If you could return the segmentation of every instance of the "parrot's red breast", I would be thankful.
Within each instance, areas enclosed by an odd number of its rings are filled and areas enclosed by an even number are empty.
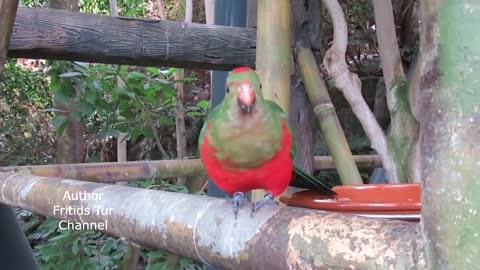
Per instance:
[[[254,189],[264,189],[276,196],[282,193],[288,186],[292,178],[293,162],[291,157],[292,139],[292,135],[285,119],[281,118],[282,124],[282,131],[283,135],[281,139],[281,149],[269,160],[262,163],[261,165],[247,169],[238,170],[230,169],[236,167],[228,160],[221,160],[216,157],[216,149],[210,143],[210,138],[205,134],[203,138],[203,143],[200,147],[200,153],[205,167],[210,176],[221,189],[231,194],[239,191],[244,192]],[[213,125],[211,121],[207,123],[206,129],[211,129]]]

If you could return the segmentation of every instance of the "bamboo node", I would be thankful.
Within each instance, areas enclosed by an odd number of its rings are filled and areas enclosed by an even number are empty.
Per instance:
[[[328,113],[336,111],[332,103],[323,103],[325,104],[321,104],[314,107],[313,109],[316,116],[320,117]]]

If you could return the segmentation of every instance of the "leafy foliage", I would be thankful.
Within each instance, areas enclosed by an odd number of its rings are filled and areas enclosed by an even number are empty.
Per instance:
[[[156,137],[156,128],[163,126],[175,126],[173,110],[176,93],[173,86],[177,81],[173,80],[173,74],[178,70],[173,68],[162,70],[153,67],[147,68],[142,72],[138,72],[139,68],[130,68],[126,66],[118,66],[99,64],[56,62],[51,71],[51,87],[55,92],[56,101],[62,103],[73,100],[74,105],[67,115],[57,114],[53,120],[53,123],[59,132],[63,131],[70,118],[88,123],[88,133],[98,133],[101,141],[109,136],[118,137],[121,132],[126,133],[128,139],[134,142],[141,136],[152,139]],[[75,84],[81,89],[81,96],[75,95]],[[180,80],[184,82],[190,82],[196,79],[187,77]],[[206,106],[205,102],[201,102],[200,106]],[[56,112],[55,108],[48,111]],[[192,110],[191,114],[195,114]]]
[[[51,99],[51,92],[48,86],[48,80],[42,72],[44,68],[42,64],[38,61],[30,62],[31,68],[27,68],[23,65],[18,65],[16,60],[11,59],[6,62],[6,68],[4,74],[4,79],[0,84],[0,153],[0,166],[12,165],[43,164],[51,162],[54,158],[54,154],[51,147],[54,141],[54,133],[53,128],[50,124],[51,115],[38,112],[38,110],[43,108],[52,106]]]
[[[116,266],[121,264],[121,261],[126,251],[126,244],[121,240],[110,237],[98,232],[87,230],[83,231],[69,230],[61,230],[58,225],[59,221],[52,218],[47,218],[39,227],[37,231],[28,236],[29,240],[36,242],[34,249],[35,255],[38,261],[40,261],[44,270],[69,269],[73,270],[78,269],[116,269]]]

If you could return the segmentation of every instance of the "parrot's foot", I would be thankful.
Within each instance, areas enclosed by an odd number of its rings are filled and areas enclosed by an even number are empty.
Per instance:
[[[274,196],[269,192],[268,192],[264,195],[264,199],[260,201],[253,203],[252,208],[251,217],[253,217],[254,213],[258,212],[261,208],[267,205],[276,205],[280,204],[278,202],[274,200]]]
[[[233,210],[235,217],[235,221],[237,218],[237,217],[239,210],[240,210],[243,203],[243,202],[247,201],[247,199],[245,195],[241,192],[235,192],[233,196]]]

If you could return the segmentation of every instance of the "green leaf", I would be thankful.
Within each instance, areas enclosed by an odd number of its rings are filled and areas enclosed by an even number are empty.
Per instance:
[[[73,111],[69,113],[69,117],[75,120],[80,122],[82,119],[82,113],[78,111]]]
[[[193,116],[197,117],[197,116],[199,117],[205,115],[201,112],[195,111],[190,111],[192,112],[187,112],[186,115],[189,116]]]
[[[149,180],[141,181],[140,180],[139,187],[146,188],[150,187],[150,186],[155,184],[157,182],[153,179]]]
[[[147,253],[148,258],[159,259],[164,258],[166,255],[165,251],[159,250],[155,250],[157,251],[151,251]]]
[[[56,115],[52,120],[52,122],[53,126],[57,129],[61,126],[68,121],[68,117],[65,115]]]
[[[154,76],[156,76],[160,74],[160,71],[155,67],[147,67],[146,70],[152,74]]]
[[[159,72],[161,73],[165,76],[169,76],[174,74],[175,73],[179,71],[179,68],[170,68],[167,70],[163,70]]]
[[[159,119],[160,123],[161,123],[167,126],[175,126],[175,121],[170,118],[164,116],[160,116]]]
[[[134,143],[135,143],[138,138],[142,133],[142,129],[140,128],[136,128],[131,132],[130,136],[133,144]]]
[[[59,75],[57,75],[61,78],[73,77],[75,76],[84,75],[80,72],[74,71],[73,72],[69,72],[63,73]]]
[[[209,105],[209,101],[207,100],[202,100],[198,102],[197,105],[199,107],[205,110],[207,109]]]
[[[48,241],[51,242],[60,240],[66,238],[70,237],[70,235],[66,234],[62,234],[58,235],[49,239]]]
[[[100,249],[100,253],[104,254],[105,255],[109,254],[113,247],[113,241],[107,241],[105,244],[104,243]]]
[[[90,115],[94,113],[95,109],[95,107],[91,104],[83,100],[79,102],[79,107],[83,114],[88,115]]]
[[[97,93],[96,89],[92,88],[87,88],[85,92],[85,101],[90,104],[95,104],[97,97]]]
[[[153,129],[149,126],[144,126],[142,129],[142,134],[147,138],[151,139],[155,138],[155,135]]]
[[[73,241],[72,250],[73,254],[77,255],[79,252],[79,245],[80,239],[78,238],[76,239],[75,239],[74,243]]]
[[[117,138],[119,137],[120,133],[118,130],[112,129],[107,132],[109,136],[111,136]]]
[[[145,74],[138,72],[135,71],[130,73],[127,76],[127,78],[130,80],[141,80],[147,77]]]

